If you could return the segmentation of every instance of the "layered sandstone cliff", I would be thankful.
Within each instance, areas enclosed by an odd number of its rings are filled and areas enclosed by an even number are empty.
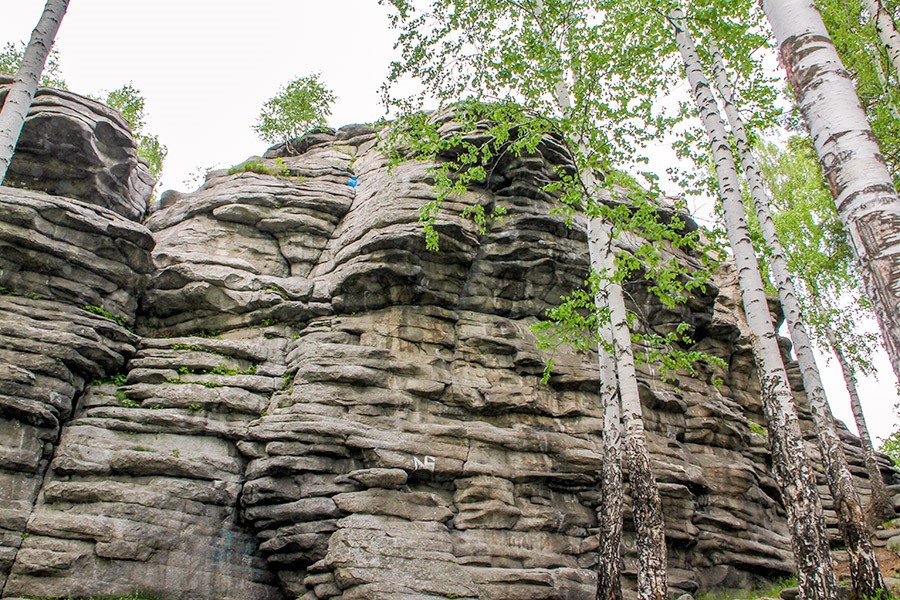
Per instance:
[[[301,143],[272,149],[262,163],[284,162],[287,175],[213,172],[193,194],[167,193],[143,222],[149,177],[118,114],[75,95],[44,90],[25,129],[26,144],[13,163],[13,187],[0,187],[0,589],[4,598],[115,595],[138,591],[164,599],[480,598],[485,599],[593,598],[601,437],[594,356],[558,355],[556,373],[547,386],[539,383],[544,360],[528,327],[584,279],[587,264],[584,234],[567,227],[539,185],[565,153],[548,138],[540,154],[499,164],[489,184],[452,203],[440,214],[441,252],[425,253],[417,209],[432,196],[427,163],[409,162],[389,172],[373,130],[359,125],[310,135]],[[649,367],[640,372],[645,418],[666,517],[674,591],[738,585],[791,572],[783,509],[769,468],[765,437],[752,432],[749,423],[762,423],[757,384],[733,275],[724,267],[712,288],[676,315],[656,305],[638,283],[628,287],[636,308],[660,326],[687,321],[700,349],[725,359],[730,369],[665,382]],[[507,208],[508,217],[484,233],[457,213],[471,203]],[[858,476],[865,477],[857,441],[847,433],[845,445]],[[634,539],[625,523],[626,574],[634,576]],[[40,166],[70,161],[69,170]],[[90,158],[72,162],[74,147]]]

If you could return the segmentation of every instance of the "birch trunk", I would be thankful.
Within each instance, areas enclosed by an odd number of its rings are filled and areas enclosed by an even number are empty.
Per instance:
[[[863,452],[867,471],[872,485],[872,496],[867,510],[870,524],[874,526],[895,517],[895,512],[881,473],[869,432],[856,385],[856,377],[855,372],[834,338],[830,339],[832,349],[837,358],[842,370],[850,400],[851,408],[858,431]]]
[[[817,433],[817,442],[828,484],[832,495],[840,529],[848,553],[853,588],[858,598],[875,597],[879,590],[887,593],[874,551],[862,508],[833,419],[815,359],[812,345],[802,315],[783,249],[777,235],[770,208],[770,202],[756,160],[753,155],[743,123],[734,103],[732,86],[716,43],[712,38],[709,45],[717,85],[749,188],[765,243],[770,251],[770,269],[782,306],[797,356]]]
[[[878,35],[885,46],[892,64],[899,77],[900,75],[900,33],[898,33],[896,24],[892,16],[884,7],[881,0],[865,0],[866,9],[875,26]]]
[[[68,5],[68,0],[47,0],[44,10],[26,48],[22,62],[15,76],[13,85],[7,93],[5,102],[0,110],[0,185],[2,185],[11,162],[15,147],[24,124],[26,116],[31,104],[50,49]]]
[[[819,159],[835,200],[839,216],[847,231],[853,249],[859,263],[866,294],[872,301],[895,373],[900,378],[900,259],[900,235],[900,199],[860,103],[852,80],[843,66],[812,0],[760,0],[780,46],[780,54],[799,105],[811,134]]]
[[[624,456],[628,470],[639,559],[638,582],[638,595],[641,600],[667,600],[667,552],[665,538],[665,528],[658,486],[652,471],[651,456],[647,445],[636,375],[630,329],[627,322],[627,315],[622,286],[610,281],[608,287],[608,298],[619,385],[619,390],[624,428]],[[604,249],[601,254],[606,273],[615,273],[614,256],[612,250],[611,227],[600,218],[593,218],[589,225],[589,239],[597,239],[596,245]]]
[[[603,458],[601,490],[602,494],[599,519],[600,525],[599,551],[597,569],[598,580],[595,600],[622,600],[620,562],[621,535],[623,524],[623,502],[621,449],[622,427],[617,385],[616,365],[614,358],[606,348],[612,346],[612,330],[609,323],[601,323],[599,331],[603,345],[597,349],[601,378],[601,402],[603,409]],[[603,266],[600,260],[602,239],[590,237],[588,242],[592,269],[601,271]],[[608,288],[598,291],[595,301],[598,310],[608,306]]]
[[[728,237],[734,256],[744,309],[751,332],[753,350],[760,381],[763,408],[768,425],[774,475],[779,485],[786,510],[802,600],[833,600],[836,596],[836,586],[820,500],[816,489],[815,478],[807,459],[798,421],[769,310],[753,246],[745,223],[739,181],[727,134],[710,87],[703,74],[695,47],[686,27],[682,11],[676,8],[668,16],[675,29],[676,39],[699,113],[707,131],[713,156]]]
[[[624,457],[627,461],[639,558],[638,581],[638,595],[643,600],[667,600],[667,557],[664,522],[657,484],[652,472],[650,454],[646,441],[634,363],[633,351],[622,286],[609,280],[605,291],[609,309],[615,372],[624,427]],[[591,218],[587,228],[591,266],[600,273],[615,273],[614,255],[612,245],[612,227],[601,218]],[[600,557],[605,567],[612,567],[610,560],[615,560],[616,582],[612,588],[598,589],[598,595],[621,597],[618,570],[618,541],[609,541],[616,544],[614,556]],[[564,115],[571,110],[571,101],[564,83],[558,82],[555,93],[557,102]],[[581,172],[582,184],[592,193],[602,192],[591,171]],[[616,519],[621,528],[621,489],[617,498],[610,501],[609,510],[619,510],[609,519]],[[580,142],[579,151],[586,152],[587,148]],[[598,583],[608,584],[604,574]],[[601,356],[608,353],[605,348],[600,348]],[[604,551],[612,551],[611,547],[600,546]],[[603,366],[601,362],[601,381],[603,386]],[[604,404],[608,409],[612,402]],[[621,471],[618,476],[621,483]]]

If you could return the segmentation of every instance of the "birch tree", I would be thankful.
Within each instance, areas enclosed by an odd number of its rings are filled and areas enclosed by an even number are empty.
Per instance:
[[[731,81],[715,40],[709,37],[709,43],[716,83],[731,130],[734,142],[755,208],[757,220],[766,246],[769,269],[780,299],[798,360],[817,433],[818,446],[842,535],[848,552],[853,587],[858,597],[872,597],[880,592],[887,592],[879,569],[859,498],[851,476],[815,360],[812,344],[804,322],[783,249],[777,235],[768,197],[756,159],[752,152],[744,124],[735,104]]]
[[[604,281],[595,312],[606,312],[612,331],[612,344],[600,343],[600,354],[612,353],[619,401],[604,399],[606,425],[615,428],[617,419],[610,408],[620,407],[624,424],[624,452],[628,466],[639,551],[638,587],[641,598],[666,598],[666,551],[662,512],[644,432],[636,380],[632,339],[620,282],[614,278],[616,271],[613,227],[603,217],[609,217],[608,196],[596,173],[608,174],[617,159],[636,162],[638,142],[648,129],[662,128],[663,119],[652,116],[653,92],[666,87],[659,82],[667,76],[646,40],[656,35],[641,8],[633,11],[634,21],[596,19],[597,2],[467,2],[442,0],[431,4],[428,11],[416,16],[408,2],[393,1],[402,29],[400,43],[406,62],[394,66],[394,79],[412,72],[425,83],[429,93],[452,102],[468,93],[499,100],[524,99],[531,109],[559,115],[554,121],[568,140],[578,169],[577,178],[560,174],[570,184],[562,193],[562,200],[587,212],[590,257],[594,272]],[[618,537],[602,540],[599,597],[617,597]],[[624,47],[603,44],[611,38],[601,36],[590,22],[610,25],[608,32],[624,40],[635,33],[634,26],[647,25],[647,37],[632,43],[651,55],[644,57],[626,53]],[[621,506],[605,509],[600,523],[604,533],[621,528]],[[618,476],[616,458],[604,457],[604,501],[613,497],[608,486]],[[644,112],[639,119],[624,107],[636,104]],[[627,55],[628,60],[614,66],[612,57]],[[616,440],[611,430],[604,432],[604,442]],[[523,136],[524,123],[515,124],[517,135]],[[425,206],[426,225],[434,213]],[[611,127],[597,126],[605,120]]]
[[[900,252],[900,198],[858,98],[853,83],[844,68],[818,12],[811,0],[760,0],[779,44],[779,53],[833,195],[841,220],[846,228],[860,268],[867,296],[872,301],[895,374],[900,375],[900,265],[894,257]]]
[[[27,47],[22,64],[16,73],[13,84],[7,93],[6,98],[0,113],[0,184],[2,184],[11,162],[15,147],[24,124],[27,113],[31,105],[43,69],[68,4],[68,0],[48,0]]]
[[[882,348],[878,335],[860,329],[860,322],[874,319],[870,303],[862,296],[861,285],[846,237],[809,140],[798,136],[789,140],[785,149],[769,144],[759,145],[760,170],[774,202],[773,220],[778,237],[783,243],[787,266],[796,284],[796,296],[813,342],[819,349],[835,355],[844,376],[872,487],[872,495],[867,510],[870,526],[894,517],[894,510],[883,481],[855,382],[857,373],[875,375],[872,360],[874,350]]]
[[[752,346],[760,381],[763,408],[768,425],[774,475],[782,492],[798,574],[801,598],[805,600],[831,600],[836,597],[836,586],[820,499],[816,490],[815,479],[807,458],[797,416],[768,306],[755,252],[745,220],[738,174],[727,133],[710,86],[703,73],[700,60],[680,8],[669,11],[668,18],[675,30],[675,36],[696,105],[709,138],[729,243],[733,251],[745,314],[752,334]]]

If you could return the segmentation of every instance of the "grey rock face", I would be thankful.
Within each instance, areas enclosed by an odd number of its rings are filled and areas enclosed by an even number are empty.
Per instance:
[[[558,298],[582,283],[587,263],[584,235],[548,213],[554,202],[537,183],[564,154],[548,139],[542,154],[500,164],[488,186],[449,202],[438,223],[441,253],[425,253],[417,209],[432,195],[427,163],[406,163],[389,176],[371,129],[353,125],[274,148],[260,161],[274,166],[279,158],[290,171],[285,176],[216,172],[193,194],[167,194],[143,227],[102,208],[36,192],[0,189],[0,285],[17,293],[0,299],[0,597],[77,597],[142,592],[160,597],[219,600],[419,598],[593,599],[601,438],[594,357],[563,353],[549,385],[539,383],[544,360],[529,329]],[[659,329],[688,321],[699,348],[726,360],[729,370],[665,382],[648,366],[639,373],[646,424],[665,511],[673,592],[695,593],[711,586],[735,587],[791,571],[791,559],[782,506],[767,461],[766,439],[748,426],[762,421],[758,387],[732,272],[725,267],[710,290],[676,314],[657,307],[641,284],[629,285],[630,296]],[[473,203],[507,208],[508,216],[483,234],[458,212]],[[627,521],[624,539],[626,586],[633,586],[636,566],[633,534]],[[861,453],[847,433],[846,446],[860,478],[865,478]],[[82,306],[99,306],[121,320],[119,324]]]
[[[145,162],[139,158],[128,124],[117,112],[96,101],[58,89],[39,87],[25,122],[4,185],[43,191],[53,194],[77,199],[109,209],[131,220],[141,220],[155,182]],[[0,104],[12,83],[9,77],[0,74]]]

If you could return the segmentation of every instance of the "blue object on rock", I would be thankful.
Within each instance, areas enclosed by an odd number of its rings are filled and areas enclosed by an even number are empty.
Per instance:
[[[355,176],[353,176],[349,178],[348,182],[348,186],[352,188],[354,188],[358,187],[358,178]]]

